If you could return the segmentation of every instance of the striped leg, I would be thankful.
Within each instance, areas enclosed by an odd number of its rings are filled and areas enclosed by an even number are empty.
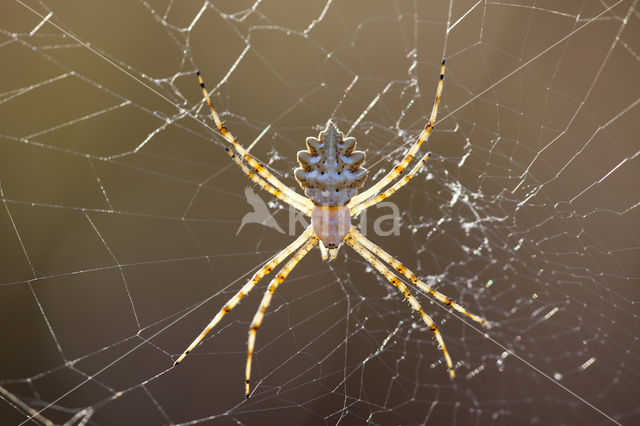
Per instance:
[[[429,328],[434,334],[439,345],[444,355],[448,368],[451,379],[455,377],[451,358],[447,350],[443,339],[437,327],[430,316],[426,314],[418,302],[403,282],[399,279],[377,258],[366,248],[355,239],[352,232],[354,229],[353,226],[345,239],[346,243],[350,246],[385,277],[389,282],[400,290],[411,305],[421,315],[423,320]]]
[[[260,176],[274,187],[283,193],[287,198],[280,198],[289,203],[289,200],[295,200],[297,204],[306,206],[309,210],[313,208],[313,203],[309,200],[286,186],[270,172],[258,161],[252,156],[237,142],[235,138],[226,127],[224,127],[217,113],[214,108],[204,84],[204,81],[199,71],[197,71],[198,79],[204,96],[210,108],[212,116],[219,131],[232,146],[244,162],[245,162]]]
[[[352,228],[350,234],[353,238],[368,250],[372,252],[394,268],[397,272],[402,274],[411,282],[423,291],[429,294],[441,302],[485,326],[489,327],[491,323],[477,315],[470,313],[460,305],[454,302],[449,298],[443,294],[433,289],[424,282],[419,280],[416,275],[385,251],[365,237],[354,228]]]
[[[350,215],[353,216],[365,209],[380,202],[389,197],[414,177],[428,159],[431,153],[427,153],[418,164],[413,167],[410,172],[392,186],[388,188],[383,192],[355,206],[350,209]]]
[[[306,231],[302,234],[293,242],[268,262],[264,267],[257,271],[249,281],[229,300],[191,344],[175,362],[174,366],[179,364],[204,338],[222,318],[238,304],[244,296],[246,296],[265,275],[270,273],[274,268],[306,242],[310,238],[314,238],[312,228],[308,227]]]
[[[224,147],[227,153],[249,178],[255,182],[265,190],[277,198],[283,201],[304,213],[308,216],[311,216],[312,210],[308,205],[301,204],[295,199],[290,198],[281,191],[275,188],[247,167],[233,151],[229,147]]]
[[[248,354],[247,352],[245,391],[246,398],[249,398],[250,388],[250,380],[252,360],[257,331],[261,324],[265,313],[270,303],[271,299],[279,284],[283,282],[291,271],[304,256],[315,246],[318,240],[315,235],[309,239],[282,268],[277,275],[270,283],[263,297],[261,304],[252,321],[249,333],[248,342]]]
[[[433,129],[443,88],[443,83],[445,68],[445,62],[443,59],[441,67],[440,78],[437,88],[435,100],[429,121],[420,135],[418,139],[405,156],[402,161],[391,170],[379,181],[370,188],[353,198],[349,204],[350,208],[376,195],[389,183],[404,171],[417,152],[420,147],[428,138]]]

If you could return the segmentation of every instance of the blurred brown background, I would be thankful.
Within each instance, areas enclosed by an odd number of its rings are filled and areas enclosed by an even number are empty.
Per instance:
[[[252,424],[600,424],[608,419],[504,350],[508,348],[624,425],[639,422],[638,293],[640,236],[638,179],[639,17],[635,2],[595,2],[273,1],[48,1],[24,3],[106,57],[102,58],[46,22],[18,2],[3,1],[0,26],[0,347],[1,424],[20,424],[27,405],[55,423],[84,418],[91,424],[247,423]],[[422,173],[391,200],[401,208],[401,235],[382,238],[372,233],[374,219],[389,212],[371,208],[367,217],[369,236],[426,280],[474,312],[494,322],[490,331],[463,322],[423,294],[418,299],[439,324],[459,377],[451,382],[433,337],[399,294],[346,247],[334,263],[322,264],[318,249],[311,252],[278,290],[258,336],[253,372],[254,395],[243,400],[247,328],[268,281],[262,282],[176,370],[172,362],[259,265],[294,238],[252,223],[235,236],[243,216],[251,211],[243,192],[249,185],[269,201],[232,163],[202,101],[194,70],[200,69],[224,122],[246,148],[264,131],[251,151],[294,188],[295,153],[331,118],[368,153],[369,185],[401,157],[429,118],[442,56],[448,61],[438,125],[424,150],[434,153]],[[288,211],[271,203],[277,222],[288,231]],[[503,347],[482,336],[485,331]]]

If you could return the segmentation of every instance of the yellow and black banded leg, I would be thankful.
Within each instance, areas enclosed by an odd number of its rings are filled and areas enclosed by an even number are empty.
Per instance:
[[[226,314],[232,310],[241,300],[245,296],[252,290],[263,277],[269,273],[290,255],[311,238],[313,237],[313,230],[309,226],[304,233],[267,263],[266,265],[256,272],[253,276],[223,307],[214,317],[210,322],[175,362],[174,366],[179,364],[204,338]]]
[[[444,355],[451,379],[455,377],[451,358],[447,350],[443,339],[437,327],[431,317],[425,313],[421,306],[403,282],[397,277],[377,258],[366,248],[353,237],[352,231],[354,229],[353,226],[344,241],[350,246],[378,271],[393,285],[400,290],[411,305],[421,316],[423,320],[435,336],[440,348]]]
[[[225,147],[226,152],[250,179],[258,184],[262,188],[273,195],[275,197],[283,201],[302,212],[307,216],[311,216],[312,210],[309,206],[300,204],[297,200],[290,198],[281,191],[275,188],[244,164],[237,154],[232,149]]]
[[[212,103],[208,93],[205,87],[204,81],[199,71],[197,71],[198,80],[205,98],[210,108],[211,114],[219,131],[230,144],[234,150],[241,158],[245,162],[259,175],[270,184],[284,194],[286,198],[282,198],[284,201],[295,200],[298,205],[306,206],[308,210],[313,209],[313,203],[308,199],[297,193],[285,185],[276,177],[272,173],[267,170],[265,166],[248,153],[237,141],[231,133],[222,123]]]
[[[489,327],[491,323],[479,316],[469,312],[463,307],[452,300],[443,294],[433,289],[425,283],[417,278],[415,274],[401,263],[380,247],[366,238],[354,228],[351,229],[350,235],[367,249],[379,257],[385,262],[392,266],[394,270],[403,275],[412,283],[422,290],[435,298],[439,301],[465,315],[475,321],[485,326]]]
[[[427,153],[421,160],[421,161],[412,168],[409,173],[399,180],[392,186],[388,188],[383,192],[350,208],[350,215],[353,216],[365,209],[374,205],[384,200],[389,197],[413,178],[428,159],[431,153]]]
[[[252,321],[249,333],[248,342],[248,349],[246,365],[245,390],[245,396],[249,399],[250,389],[250,380],[252,360],[257,332],[262,322],[265,313],[270,303],[271,299],[279,284],[283,282],[291,271],[306,254],[317,244],[318,240],[315,235],[309,239],[282,268],[270,283],[264,295],[259,308]]]
[[[402,160],[379,181],[370,188],[353,198],[349,204],[350,208],[378,194],[385,186],[402,173],[414,157],[420,147],[428,138],[433,129],[436,120],[440,99],[442,93],[445,68],[445,62],[443,59],[442,63],[439,82],[437,88],[435,100],[429,121],[417,140]]]

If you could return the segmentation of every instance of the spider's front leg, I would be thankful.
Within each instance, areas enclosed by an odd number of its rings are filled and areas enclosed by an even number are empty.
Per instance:
[[[390,282],[394,286],[400,290],[411,305],[421,316],[424,322],[434,334],[441,350],[445,358],[451,379],[455,379],[455,373],[453,369],[453,364],[450,356],[448,352],[441,334],[431,317],[424,311],[419,303],[411,293],[404,283],[391,272],[388,268],[354,237],[353,226],[344,241],[350,246]]]
[[[345,241],[350,246],[385,277],[389,282],[400,290],[411,304],[414,309],[418,311],[429,328],[434,334],[445,357],[452,380],[455,375],[452,362],[444,343],[443,339],[437,327],[429,315],[424,312],[419,304],[406,286],[380,259],[392,266],[396,272],[405,276],[412,283],[444,304],[464,314],[475,321],[485,326],[489,327],[490,323],[486,320],[475,314],[469,312],[463,307],[452,300],[443,294],[433,289],[417,278],[415,274],[381,248],[366,238],[353,227],[351,227]]]
[[[451,299],[438,291],[433,289],[428,285],[422,281],[409,269],[380,247],[365,237],[353,227],[350,231],[350,236],[371,252],[388,264],[396,271],[404,276],[421,290],[429,294],[442,303],[454,309],[486,327],[491,327],[490,322],[479,316],[468,311],[463,307],[455,302]]]
[[[304,233],[300,235],[297,239],[271,259],[266,265],[256,272],[250,280],[231,298],[230,298],[210,322],[175,362],[174,366],[179,364],[206,336],[224,316],[234,308],[258,283],[264,276],[268,274],[290,255],[311,238],[315,238],[311,227],[308,227]]]
[[[249,333],[248,342],[248,349],[246,365],[245,396],[248,400],[250,393],[250,381],[252,361],[253,354],[257,332],[261,324],[272,297],[278,286],[285,280],[288,275],[304,256],[317,244],[318,240],[315,235],[306,241],[306,242],[282,268],[270,283],[263,297],[261,304],[252,321]]]

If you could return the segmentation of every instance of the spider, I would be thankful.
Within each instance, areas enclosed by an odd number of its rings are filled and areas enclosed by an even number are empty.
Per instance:
[[[390,186],[391,182],[401,176],[433,129],[443,88],[445,63],[443,59],[434,103],[429,121],[417,140],[399,163],[380,180],[362,193],[357,195],[369,172],[362,165],[365,158],[365,152],[354,150],[356,142],[353,137],[345,137],[330,120],[317,138],[310,137],[306,139],[307,150],[299,151],[297,157],[300,167],[294,170],[294,176],[304,190],[305,197],[286,186],[241,146],[230,132],[222,123],[211,101],[200,72],[196,73],[204,96],[219,131],[229,144],[225,149],[227,153],[249,178],[275,197],[311,217],[311,224],[298,238],[268,261],[221,309],[175,362],[174,366],[179,364],[204,338],[226,314],[232,310],[258,283],[262,278],[291,256],[268,285],[259,308],[252,321],[249,331],[245,378],[245,396],[249,399],[251,368],[256,336],[274,292],[298,263],[318,242],[323,260],[334,260],[343,242],[349,245],[401,292],[413,308],[419,313],[429,329],[433,332],[445,359],[451,379],[455,377],[452,361],[438,328],[397,274],[401,274],[420,289],[451,308],[486,326],[490,325],[488,321],[472,313],[420,280],[414,273],[388,253],[365,237],[350,224],[350,219],[365,209],[380,202],[390,196],[413,178],[430,156],[427,152],[405,175]]]

